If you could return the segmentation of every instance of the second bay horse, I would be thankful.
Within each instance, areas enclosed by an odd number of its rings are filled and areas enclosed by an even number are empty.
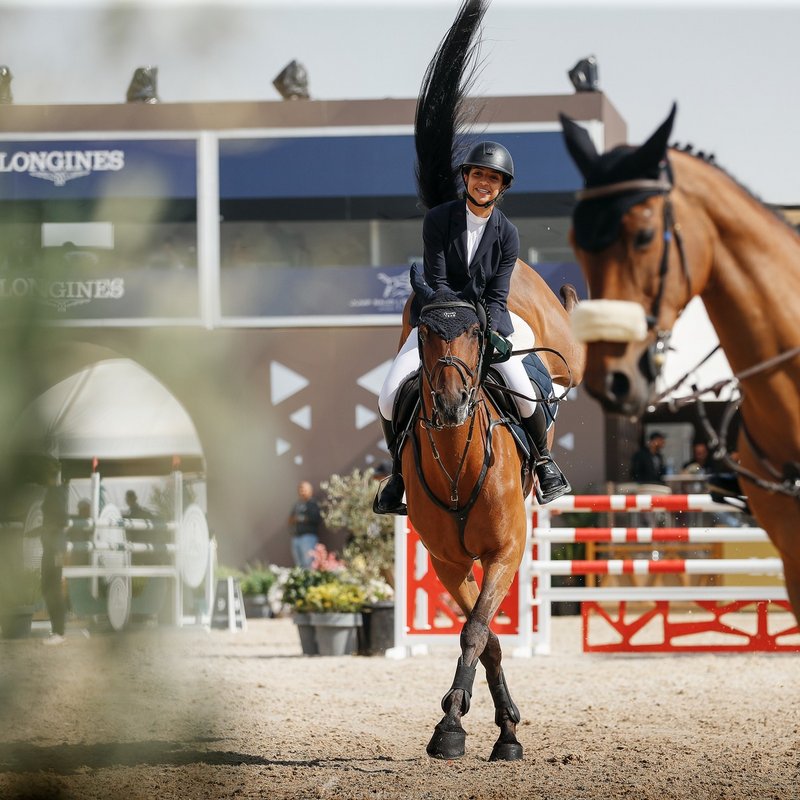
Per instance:
[[[800,237],[796,231],[706,157],[666,146],[676,111],[674,106],[668,118],[641,147],[622,146],[600,155],[585,130],[567,117],[561,117],[567,147],[586,182],[573,213],[572,244],[586,277],[592,300],[583,302],[572,317],[579,336],[588,343],[587,388],[607,411],[639,417],[654,400],[660,360],[668,356],[669,331],[691,298],[700,295],[735,375],[741,395],[741,423],[737,448],[741,459],[734,467],[755,516],[782,556],[787,592],[796,617],[800,620],[800,323]]]

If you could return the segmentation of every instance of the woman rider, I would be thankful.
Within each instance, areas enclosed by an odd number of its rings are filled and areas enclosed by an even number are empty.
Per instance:
[[[517,229],[496,205],[515,177],[513,163],[508,149],[497,143],[484,140],[473,147],[460,167],[466,197],[436,206],[426,213],[423,224],[424,278],[433,291],[445,287],[459,293],[472,281],[478,270],[482,270],[485,288],[482,295],[496,333],[509,338],[513,346],[515,339],[533,342],[533,335],[528,324],[518,316],[510,313],[507,307],[511,276],[519,254],[519,235]],[[547,445],[548,422],[541,403],[526,399],[531,393],[532,387],[520,355],[495,365],[514,393],[522,424],[534,444],[539,456],[535,463],[539,502],[548,503],[572,488],[553,460]],[[376,496],[373,508],[376,513],[407,513],[403,501],[404,485],[391,422],[395,397],[404,380],[419,368],[417,329],[421,303],[415,295],[410,316],[411,332],[395,358],[382,387],[378,402],[385,439],[393,452],[393,473]]]

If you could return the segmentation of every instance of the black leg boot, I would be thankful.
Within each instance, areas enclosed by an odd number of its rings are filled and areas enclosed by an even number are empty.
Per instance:
[[[381,416],[380,419],[385,440],[392,456],[392,474],[381,485],[373,502],[373,511],[377,514],[391,514],[406,515],[408,510],[403,500],[405,490],[403,478],[401,472],[400,455],[397,449],[392,423]]]
[[[538,403],[536,410],[531,417],[523,418],[521,422],[534,448],[534,471],[537,479],[536,484],[536,496],[539,504],[546,504],[572,490],[568,481],[551,456],[547,442],[547,421],[543,408]]]

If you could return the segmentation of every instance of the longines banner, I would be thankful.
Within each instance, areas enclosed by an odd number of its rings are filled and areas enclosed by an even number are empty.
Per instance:
[[[62,321],[72,320],[196,317],[199,313],[197,269],[141,269],[124,271],[109,277],[90,277],[81,273],[70,274],[68,270],[58,279],[9,273],[0,275],[0,312],[4,301],[20,300],[28,303],[32,313],[39,319]]]
[[[0,141],[0,200],[86,199],[112,197],[140,198],[145,197],[163,197],[173,199],[197,198],[197,144],[195,139],[97,140]]]

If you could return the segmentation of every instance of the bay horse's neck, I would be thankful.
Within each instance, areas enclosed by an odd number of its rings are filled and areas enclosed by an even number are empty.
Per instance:
[[[706,274],[701,280],[700,294],[734,373],[800,345],[800,237],[792,229],[721,170],[692,156],[678,153],[673,156],[677,189],[680,197],[676,199],[676,215],[687,241],[687,259],[695,281],[706,261]]]

